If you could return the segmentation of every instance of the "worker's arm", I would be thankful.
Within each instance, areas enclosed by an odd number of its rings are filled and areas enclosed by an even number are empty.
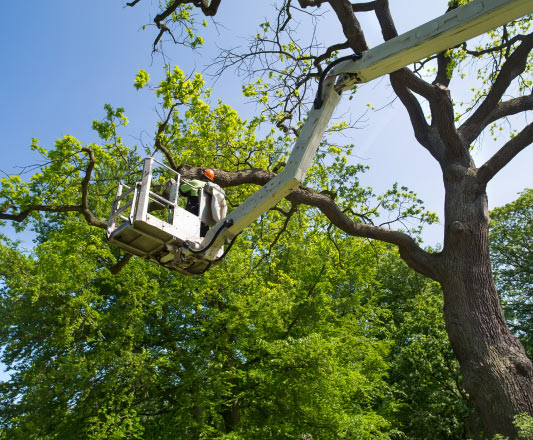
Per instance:
[[[192,180],[184,183],[180,186],[180,192],[185,195],[188,196],[198,196],[199,192],[206,184],[207,183],[202,181],[196,180]]]

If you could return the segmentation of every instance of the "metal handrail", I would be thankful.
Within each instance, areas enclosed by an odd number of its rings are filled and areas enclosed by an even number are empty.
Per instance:
[[[116,197],[116,199],[117,201],[122,200],[127,196],[132,193],[136,189],[135,185],[131,187],[123,183],[122,182],[122,186],[128,188],[130,188],[125,192],[120,195],[121,196]]]
[[[176,175],[180,175],[179,174],[176,170],[174,170],[166,165],[157,160],[158,159],[152,158],[153,161],[167,169],[172,172]]]
[[[151,195],[156,199],[159,199],[157,200],[153,200],[156,202],[159,200],[161,202],[172,207],[176,206],[175,205],[174,203],[157,194],[150,190],[149,193]]]
[[[133,204],[133,200],[130,200],[130,201],[119,207],[115,210],[115,215],[123,212]]]

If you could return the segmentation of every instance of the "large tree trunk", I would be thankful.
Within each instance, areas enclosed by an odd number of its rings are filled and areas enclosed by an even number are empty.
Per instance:
[[[445,240],[440,273],[440,279],[444,295],[444,313],[447,330],[451,344],[461,367],[464,387],[470,395],[482,420],[486,433],[490,437],[497,433],[503,434],[512,438],[516,437],[516,430],[513,425],[513,417],[521,411],[533,415],[533,367],[521,344],[510,332],[505,320],[494,282],[489,256],[488,228],[489,220],[485,188],[476,183],[476,169],[454,166],[452,172],[447,172],[445,178],[446,199],[445,204]]]

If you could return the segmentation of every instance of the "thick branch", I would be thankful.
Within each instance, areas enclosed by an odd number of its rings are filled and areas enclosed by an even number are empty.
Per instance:
[[[449,66],[451,61],[450,57],[446,56],[446,51],[439,53],[436,58],[437,60],[437,74],[433,84],[441,84],[448,87],[450,83],[451,77],[448,72]]]
[[[350,2],[346,0],[328,0],[339,20],[342,26],[343,32],[349,43],[352,50],[358,53],[367,50],[368,48],[361,26],[355,15]]]
[[[376,15],[381,28],[382,34],[385,41],[387,41],[399,35],[398,33],[391,15],[388,0],[377,0],[375,7]]]
[[[34,211],[63,213],[68,212],[81,212],[81,208],[80,205],[74,205],[52,206],[38,204],[36,205],[32,205],[16,214],[0,213],[0,220],[10,220],[20,222],[24,221],[30,213]]]
[[[89,154],[89,164],[87,168],[85,176],[81,184],[81,195],[82,199],[80,209],[80,211],[84,216],[88,224],[92,226],[96,226],[105,229],[107,226],[106,222],[103,221],[96,218],[91,211],[88,206],[88,195],[89,185],[91,177],[92,171],[94,170],[95,160],[94,151],[87,147],[83,147],[81,150]]]
[[[437,74],[433,84],[441,84],[448,87],[451,79],[451,75],[449,75],[448,71],[450,64],[451,59],[445,55],[446,51],[441,52],[436,55],[437,62]],[[458,2],[450,2],[450,6],[448,8],[446,12],[447,13],[455,9],[459,6]]]
[[[386,228],[356,222],[346,215],[342,211],[330,198],[306,188],[301,188],[291,193],[287,198],[290,202],[305,204],[319,208],[330,221],[337,227],[350,235],[374,239],[397,245],[401,256],[408,265],[417,271],[435,280],[438,280],[438,274],[436,262],[437,256],[428,253],[421,249],[411,237],[404,233]]]
[[[352,6],[352,10],[355,12],[366,12],[374,10],[376,7],[376,1],[369,1],[371,2],[359,3],[353,3]]]
[[[503,95],[510,85],[513,80],[523,73],[527,65],[528,56],[533,47],[533,34],[529,34],[513,52],[503,65],[491,89],[485,99],[473,114],[462,125],[458,130],[463,139],[465,144],[469,145],[478,137],[481,132],[490,122],[490,116],[497,106]]]
[[[353,220],[341,210],[337,204],[328,196],[305,187],[301,187],[285,197],[293,204],[303,204],[320,209],[332,224],[350,235],[380,240],[398,246],[402,257],[413,269],[433,279],[438,280],[437,260],[439,255],[429,254],[418,246],[414,240],[407,234],[382,227],[360,223]],[[248,169],[235,172],[228,172],[221,170],[215,170],[215,182],[222,187],[231,187],[246,184],[264,185],[276,175],[274,173],[261,169]],[[182,166],[179,171],[185,179],[199,178],[203,168]]]
[[[219,5],[220,7],[221,0],[176,0],[164,9],[154,18],[154,22],[159,28],[162,21],[172,15],[177,9],[180,5],[185,4],[192,4],[196,7],[200,8],[205,16],[212,16],[216,15]]]
[[[417,76],[407,68],[403,68],[396,72],[401,72],[401,83],[416,93],[429,100],[434,99],[436,95],[434,87]],[[389,8],[388,0],[376,0],[376,16],[380,25],[383,37],[385,41],[395,38],[398,34]]]
[[[166,26],[165,21],[182,5],[187,4],[191,4],[201,10],[205,16],[215,16],[222,0],[175,0],[162,9],[160,13],[155,16],[153,21],[159,30],[159,32],[154,41],[153,46],[153,50],[156,51],[157,45],[165,33],[167,33],[171,36],[175,43],[177,43],[171,30]],[[126,3],[126,6],[133,7],[138,4],[141,0],[134,0]]]
[[[421,106],[418,100],[410,90],[410,88],[422,96],[433,93],[432,86],[426,83],[415,75],[409,70],[405,68],[390,74],[390,79],[392,87],[406,109],[409,115],[414,131],[415,137],[419,143],[427,149],[434,158],[440,162],[444,159],[444,155],[439,143],[431,141],[432,136],[431,129],[427,122]],[[376,13],[381,29],[384,40],[390,40],[398,35],[395,25],[390,12],[388,0],[376,0]]]
[[[390,77],[391,84],[395,92],[405,107],[409,115],[416,139],[421,145],[425,147],[436,160],[440,162],[444,158],[443,151],[438,148],[439,144],[432,142],[431,138],[430,127],[427,122],[424,114],[419,102],[412,92],[407,88],[402,80],[404,75],[402,71],[392,72]]]
[[[413,83],[420,79],[407,69],[403,69],[394,73],[390,74],[391,84],[394,90],[408,111],[417,139],[420,143],[428,148],[428,134],[429,126],[426,121],[423,111],[418,101],[408,88],[407,83],[411,81]],[[388,0],[377,0],[375,9],[377,18],[380,25],[383,37],[386,42],[398,35],[389,7]]]
[[[303,8],[310,7],[319,7],[328,0],[298,0],[299,5]]]
[[[494,109],[487,117],[487,125],[499,119],[503,118],[523,112],[529,110],[533,110],[533,94],[529,94],[531,95],[514,98],[499,104]]]
[[[520,152],[533,142],[533,123],[530,123],[516,136],[510,140],[482,166],[478,169],[478,179],[480,183],[485,184],[489,181]]]
[[[199,6],[204,14],[204,15],[208,16],[212,16],[216,15],[219,5],[220,7],[221,0],[196,0],[192,3],[196,6]]]
[[[432,117],[432,126],[435,126],[443,143],[446,148],[445,160],[449,163],[450,161],[460,163],[465,166],[469,166],[471,161],[468,147],[466,147],[455,125],[455,120],[453,104],[449,90],[445,85],[439,84],[434,84],[435,96],[430,102],[430,106]],[[445,165],[442,161],[440,165]]]
[[[184,0],[176,0],[165,9],[157,15],[155,16],[154,21],[158,28],[162,27],[161,26],[161,22],[167,18],[173,13],[175,12],[178,7],[182,4],[186,3],[190,3],[190,1]]]
[[[411,90],[429,101],[434,118],[433,122],[447,148],[452,155],[458,157],[464,157],[465,152],[462,141],[458,134],[454,124],[454,116],[452,103],[446,87],[449,81],[445,77],[441,83],[430,84],[420,78],[408,69],[404,68],[390,74],[391,84],[409,113],[415,132],[416,139],[442,164],[446,156],[442,148],[444,143],[430,140],[432,134],[426,122],[420,103],[407,89]],[[376,0],[376,14],[385,40],[390,40],[398,35],[389,8],[388,0]],[[446,68],[446,59],[441,57],[441,71]]]
[[[132,254],[125,254],[117,263],[109,268],[110,272],[114,275],[118,274],[127,264],[133,256]]]

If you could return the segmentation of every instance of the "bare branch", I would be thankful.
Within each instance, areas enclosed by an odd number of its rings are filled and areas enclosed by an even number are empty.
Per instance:
[[[126,4],[127,6],[132,7],[134,6],[142,0],[132,0],[134,1],[128,2]]]
[[[93,150],[87,147],[83,147],[81,151],[86,152],[89,156],[89,163],[84,177],[81,183],[81,205],[73,205],[53,206],[38,204],[29,206],[25,209],[16,214],[8,214],[4,212],[0,212],[0,219],[10,220],[20,222],[24,221],[30,213],[35,211],[60,213],[73,212],[80,212],[84,217],[89,225],[105,229],[107,228],[107,223],[96,218],[88,206],[88,194],[90,181],[92,172],[94,169],[95,159]],[[13,204],[10,208],[14,208]]]
[[[295,36],[297,31],[290,24],[295,21],[292,17],[291,2],[286,0],[278,10],[276,24],[270,28],[272,35],[253,38],[250,42],[248,49],[243,53],[237,48],[222,50],[212,65],[218,65],[213,75],[218,77],[226,70],[233,67],[240,75],[251,79],[266,72],[276,77],[275,82],[266,82],[264,91],[272,97],[267,103],[262,103],[264,113],[268,114],[276,125],[285,132],[292,132],[297,136],[298,128],[291,124],[292,119],[300,120],[309,101],[309,92],[312,88],[312,79],[320,76],[323,70],[322,66],[323,62],[331,58],[336,51],[351,48],[348,42],[333,44],[324,50],[321,45],[316,42],[315,33],[311,35],[309,43],[303,46]],[[284,42],[285,38],[291,42],[294,50],[288,50]],[[315,19],[317,14],[312,14]]]
[[[476,57],[480,57],[483,55],[498,52],[504,49],[511,49],[512,45],[519,41],[523,41],[528,35],[518,34],[512,38],[505,42],[499,45],[491,47],[481,50],[471,50],[467,48],[467,44],[466,42],[461,45],[464,51],[469,55]]]
[[[333,52],[345,49],[348,49],[350,46],[348,41],[345,41],[347,42],[335,44],[327,48],[325,52],[324,53],[320,55],[315,57],[314,62],[315,67],[318,69],[319,73],[321,73],[322,69],[320,65],[321,62],[329,58],[330,58],[333,53]]]
[[[526,69],[528,56],[533,48],[533,34],[529,34],[522,41],[520,45],[516,48],[503,65],[495,81],[485,99],[476,110],[459,128],[459,132],[464,141],[465,145],[470,145],[479,135],[484,128],[491,122],[490,117],[513,80],[517,78]]]
[[[516,136],[510,140],[483,165],[478,169],[478,179],[481,184],[486,184],[505,166],[520,152],[533,142],[533,123],[530,123]]]

